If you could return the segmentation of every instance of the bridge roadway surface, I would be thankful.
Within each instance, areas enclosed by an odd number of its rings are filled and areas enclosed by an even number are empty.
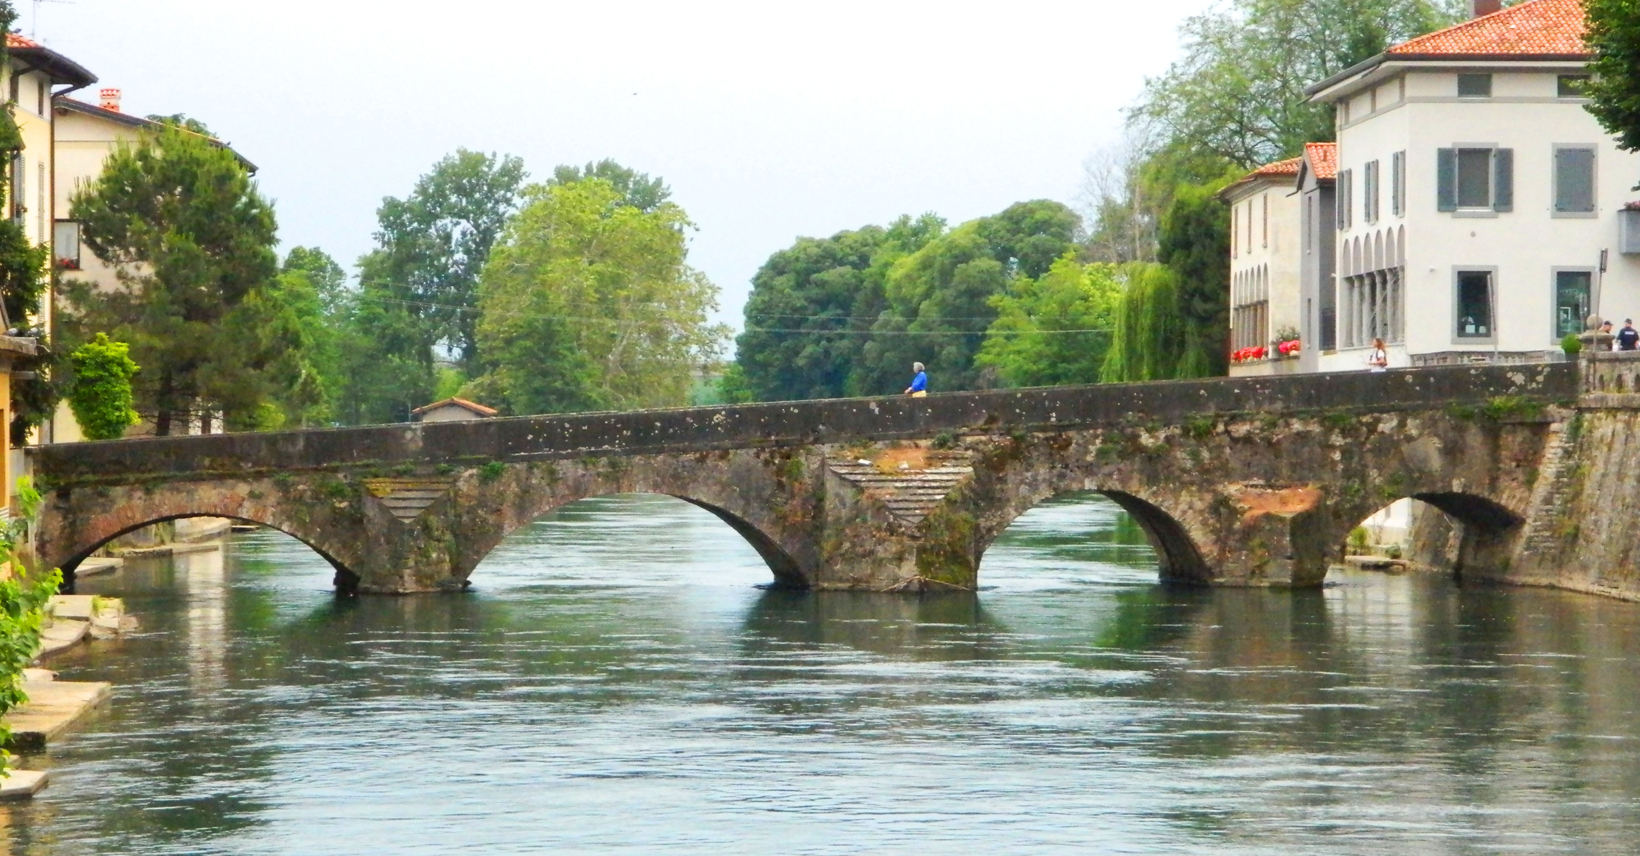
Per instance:
[[[696,504],[724,519],[760,552],[780,585],[907,591],[974,587],[982,552],[1015,516],[1056,493],[1102,491],[1134,514],[1158,551],[1165,581],[1228,585],[1315,585],[1325,574],[1326,552],[1362,519],[1394,498],[1418,495],[1463,524],[1454,563],[1499,562],[1518,544],[1557,411],[1573,407],[1588,382],[1577,364],[1537,364],[1105,385],[546,416],[316,430],[137,439],[31,448],[30,469],[48,497],[34,537],[39,560],[69,571],[112,538],[154,522],[191,516],[225,517],[276,527],[306,542],[335,565],[339,590],[386,593],[463,589],[478,561],[511,532],[554,508],[586,497],[625,492],[662,492]]]

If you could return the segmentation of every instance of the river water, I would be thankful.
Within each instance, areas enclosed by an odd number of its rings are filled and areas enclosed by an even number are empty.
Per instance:
[[[895,596],[763,591],[769,571],[726,525],[688,504],[662,497],[616,497],[575,504],[512,538],[476,572],[468,595],[335,600],[329,566],[299,543],[273,532],[235,536],[228,550],[132,565],[81,590],[121,594],[144,625],[140,635],[90,646],[53,661],[66,678],[114,681],[116,698],[47,755],[23,759],[53,771],[52,785],[30,804],[0,810],[12,854],[316,854],[407,853],[830,854],[1253,853],[1358,854],[1633,853],[1640,849],[1640,606],[1553,591],[1474,587],[1426,576],[1336,575],[1324,592],[1181,591],[1158,588],[1153,555],[1132,523],[1110,503],[1089,496],[1053,502],[1023,516],[985,558],[979,595]]]

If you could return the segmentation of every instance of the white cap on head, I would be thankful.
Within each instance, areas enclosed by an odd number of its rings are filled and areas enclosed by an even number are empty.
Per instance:
[[[913,366],[913,370],[917,372],[921,372],[925,370],[924,364],[920,362],[914,362]]]

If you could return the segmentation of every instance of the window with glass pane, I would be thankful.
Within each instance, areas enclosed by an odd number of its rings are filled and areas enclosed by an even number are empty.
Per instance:
[[[1555,212],[1560,213],[1595,213],[1595,152],[1594,148],[1570,147],[1555,148],[1554,167]]]
[[[1557,93],[1560,98],[1580,98],[1584,96],[1583,88],[1590,79],[1588,75],[1559,75],[1557,79]]]
[[[1585,320],[1590,314],[1590,298],[1593,275],[1591,271],[1557,271],[1555,275],[1555,338],[1580,334],[1585,329]]]
[[[1492,297],[1491,293],[1492,275],[1491,271],[1462,271],[1457,274],[1456,313],[1456,336],[1460,338],[1490,338],[1492,334]]]
[[[1457,154],[1457,203],[1460,208],[1490,208],[1492,203],[1493,149],[1458,149]]]
[[[1492,93],[1492,74],[1477,73],[1475,74],[1457,74],[1458,93],[1459,97],[1490,97]]]

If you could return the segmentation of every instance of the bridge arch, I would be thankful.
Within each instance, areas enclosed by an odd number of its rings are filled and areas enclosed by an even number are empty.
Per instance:
[[[268,492],[243,484],[205,488],[186,483],[137,487],[126,486],[82,491],[50,497],[42,509],[33,550],[43,566],[62,568],[67,588],[72,586],[76,568],[100,549],[120,537],[151,525],[189,518],[210,517],[269,527],[297,539],[335,567],[337,588],[344,592],[356,589],[362,552],[369,549],[355,526],[337,525],[335,508],[315,512],[304,507],[298,513],[269,497]],[[115,508],[115,513],[101,513],[93,509]]]
[[[1467,570],[1485,569],[1496,570],[1507,562],[1514,538],[1520,533],[1525,521],[1523,516],[1496,499],[1473,492],[1437,489],[1407,492],[1375,507],[1372,502],[1341,503],[1333,516],[1336,522],[1329,532],[1330,544],[1344,544],[1356,528],[1365,526],[1369,520],[1404,500],[1416,500],[1440,513],[1455,527],[1458,540],[1455,551],[1440,550],[1438,554],[1413,555],[1412,559],[1452,565],[1447,569],[1460,577]],[[1414,547],[1418,529],[1429,527],[1429,521],[1412,517],[1407,521],[1408,529],[1403,535],[1409,547]]]
[[[982,566],[984,554],[1004,531],[1024,514],[1057,497],[1080,494],[1094,494],[1112,501],[1132,518],[1142,531],[1157,557],[1160,580],[1167,583],[1202,584],[1210,582],[1213,575],[1195,538],[1175,514],[1164,508],[1165,500],[1142,488],[1102,486],[1097,482],[1083,481],[1047,487],[1028,493],[1009,503],[1003,513],[992,518],[993,522],[981,532],[977,549],[978,564]]]
[[[809,478],[817,477],[823,465],[791,452],[736,451],[700,456],[630,456],[613,465],[601,460],[509,464],[487,484],[474,475],[463,476],[455,488],[456,525],[462,534],[452,564],[453,575],[464,580],[506,539],[547,514],[581,500],[623,494],[666,495],[707,511],[744,539],[766,562],[777,586],[801,588],[813,585],[812,569],[816,564],[812,522],[818,503]]]

